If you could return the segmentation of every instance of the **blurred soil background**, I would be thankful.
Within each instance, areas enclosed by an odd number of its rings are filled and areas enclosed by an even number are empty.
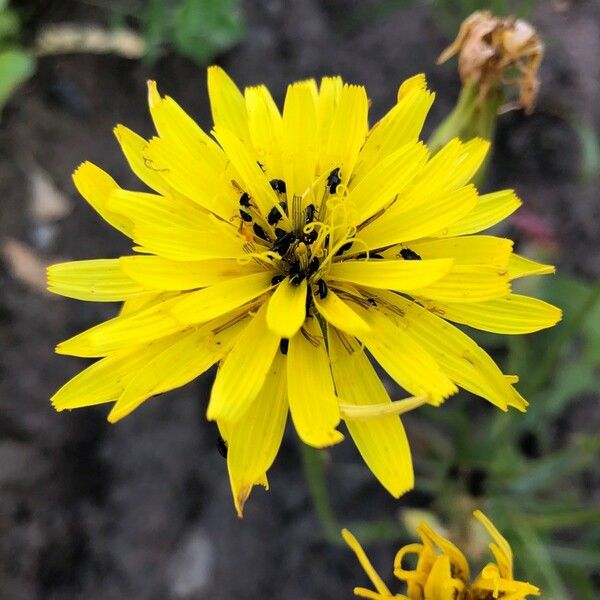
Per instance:
[[[240,522],[232,506],[225,463],[216,450],[216,428],[203,418],[212,372],[182,389],[149,401],[115,427],[106,423],[106,406],[59,414],[48,403],[53,392],[86,364],[84,360],[54,355],[54,344],[115,314],[116,305],[85,303],[52,296],[44,291],[44,266],[62,260],[115,257],[129,252],[127,241],[100,219],[75,192],[70,173],[85,159],[106,168],[124,188],[139,186],[121,155],[111,129],[120,122],[148,137],[153,133],[146,103],[146,79],[157,79],[161,92],[173,96],[207,129],[211,125],[204,68],[160,39],[153,63],[112,53],[67,53],[38,57],[36,71],[8,100],[0,120],[0,598],[8,600],[65,599],[204,599],[260,598],[317,600],[351,598],[353,586],[366,583],[350,551],[324,541],[305,479],[295,437],[289,434],[270,474],[271,491],[255,490]],[[600,2],[596,0],[534,2],[531,20],[547,44],[537,108],[530,118],[517,111],[500,117],[487,188],[515,187],[525,205],[501,233],[516,238],[518,252],[557,264],[563,285],[538,289],[537,294],[576,307],[585,300],[600,272],[600,204],[598,196],[598,132],[600,124]],[[444,11],[444,3],[371,0],[249,0],[242,2],[240,41],[214,57],[241,86],[265,82],[280,102],[288,81],[339,73],[348,81],[366,85],[372,102],[372,122],[393,104],[399,81],[423,71],[438,96],[426,126],[427,135],[452,107],[460,88],[455,61],[437,68],[434,61],[456,32],[461,10]],[[450,455],[436,476],[428,479],[428,466],[417,463],[417,489],[398,502],[390,498],[361,463],[351,443],[334,450],[326,463],[328,484],[338,521],[396,519],[401,508],[439,509],[439,491],[452,492],[451,504],[487,507],[489,475],[470,458],[457,464]],[[567,364],[572,370],[565,392],[550,415],[540,414],[514,440],[514,449],[528,465],[574,448],[581,459],[581,438],[589,445],[600,427],[596,361],[582,374],[582,346],[598,342],[600,322],[587,316],[596,307],[591,299],[587,311],[554,346],[556,356],[533,400],[544,403],[542,391]],[[560,552],[549,552],[553,582],[544,598],[593,598],[598,586],[600,534],[589,535],[600,496],[600,477],[592,462],[564,469],[529,495],[535,502],[556,500],[557,489],[571,494],[574,514],[585,504],[588,517],[551,533],[556,548],[579,548],[582,554],[560,563]],[[21,19],[20,43],[30,48],[45,26],[57,23],[93,24],[108,28],[131,2],[114,0],[12,2]],[[453,439],[450,425],[415,416],[405,419],[414,454],[425,453],[429,436]],[[451,399],[439,412],[462,406],[486,448],[486,422],[495,408],[475,398]],[[520,358],[519,349],[495,341],[495,357],[513,363],[524,380],[552,345],[539,336],[532,363]],[[381,572],[389,575],[398,540],[382,539],[368,548]],[[121,22],[139,31],[140,22],[126,14]]]

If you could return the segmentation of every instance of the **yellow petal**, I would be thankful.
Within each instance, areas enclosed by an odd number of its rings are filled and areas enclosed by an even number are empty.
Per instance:
[[[433,598],[442,600],[451,599],[458,596],[458,593],[464,588],[464,584],[461,580],[453,579],[450,558],[447,554],[442,554],[436,558],[432,567],[427,577],[424,587],[424,598]]]
[[[451,171],[451,176],[448,183],[449,187],[455,189],[465,185],[470,182],[480,168],[491,146],[490,141],[480,138],[475,137],[462,145],[462,154],[460,163],[456,168]]]
[[[506,297],[478,303],[457,303],[425,302],[426,307],[430,310],[446,319],[489,332],[505,334],[522,334],[534,332],[553,326],[561,319],[562,313],[560,309],[538,299],[526,296],[512,294]]]
[[[470,212],[458,220],[451,224],[443,225],[436,234],[437,237],[445,237],[462,235],[476,233],[489,228],[502,221],[516,210],[521,205],[521,201],[516,195],[513,190],[503,190],[480,196],[478,201]]]
[[[492,538],[494,543],[489,546],[495,548],[494,554],[503,577],[512,579],[513,575],[513,557],[511,548],[508,542],[489,519],[479,510],[475,510],[473,514],[478,521],[484,526],[488,533]]]
[[[179,335],[175,335],[145,344],[132,345],[94,363],[71,379],[57,391],[51,399],[53,406],[59,411],[89,406],[115,401],[140,369],[153,357],[171,344]]]
[[[190,155],[181,151],[181,147],[177,143],[165,138],[155,137],[149,140],[143,152],[145,162],[150,169],[157,171],[170,187],[207,210],[212,212],[224,220],[230,220],[238,211],[239,192],[231,185],[232,175],[232,170],[222,150],[217,146],[219,155],[218,166],[213,166],[216,161],[205,153]]]
[[[192,228],[207,227],[210,223],[208,213],[192,202],[181,196],[170,193],[167,196],[117,189],[110,195],[107,206],[110,210],[131,220],[134,225],[134,229],[139,226],[183,227]]]
[[[398,260],[350,260],[334,263],[328,274],[329,279],[337,281],[345,281],[372,287],[405,291],[414,290],[426,286],[443,277],[449,272],[452,265],[452,259],[433,259],[431,260],[412,261]]]
[[[132,279],[122,270],[118,259],[98,259],[54,264],[48,268],[48,287],[49,291],[68,297],[81,300],[107,302],[122,301],[145,292],[152,286],[145,286]]]
[[[387,156],[368,173],[361,180],[350,192],[347,200],[352,203],[357,213],[356,222],[360,224],[386,206],[408,185],[427,159],[427,150],[425,146],[420,143],[409,143]]]
[[[313,295],[313,301],[320,314],[330,323],[342,331],[356,335],[369,332],[369,325],[337,295],[333,290],[329,289],[326,297],[322,299],[317,295]]]
[[[227,459],[229,475],[234,501],[238,516],[242,517],[244,505],[253,487],[272,465],[280,446],[284,431],[288,410],[286,376],[286,362],[284,356],[278,353],[273,361],[270,370],[258,395],[240,421],[227,424],[227,434],[228,452]]]
[[[376,589],[382,596],[388,597],[392,598],[391,593],[371,563],[359,542],[351,532],[344,528],[341,532],[343,539],[354,552],[360,564]]]
[[[248,116],[248,121],[252,145],[257,156],[257,160],[261,162],[268,173],[270,179],[283,179],[284,175],[282,155],[282,140],[283,134],[282,117],[267,87],[261,85],[246,88],[244,93]]]
[[[339,410],[330,368],[329,359],[319,324],[315,318],[306,320],[305,329],[310,338],[310,342],[301,330],[290,340],[287,361],[288,395],[291,414],[297,433],[303,442],[314,447],[324,447],[333,445],[343,440],[343,435],[335,429],[340,420]]]
[[[431,285],[419,288],[418,295],[438,301],[447,302],[464,302],[468,303],[485,301],[500,298],[509,294],[511,289],[506,269],[484,265],[458,265],[452,267],[449,273]]]
[[[314,82],[298,82],[288,86],[283,111],[283,142],[285,177],[289,199],[293,195],[301,196],[313,182],[315,175],[318,149],[317,142],[317,119],[314,89]]]
[[[400,202],[396,203],[382,216],[365,227],[360,233],[359,238],[365,241],[368,248],[379,248],[428,236],[437,232],[442,228],[450,225],[471,211],[478,201],[477,190],[472,186],[466,186],[453,192],[435,197],[425,203],[404,210]]]
[[[266,292],[271,286],[272,273],[262,272],[226,280],[204,289],[189,293],[175,305],[171,309],[171,313],[181,324],[192,324],[209,321],[214,318],[225,314],[241,306]]]
[[[164,227],[159,225],[139,224],[135,229],[133,237],[137,243],[142,245],[147,252],[151,252],[175,261],[189,261],[210,259],[239,258],[244,257],[243,241],[234,229],[224,224],[220,226],[214,224],[212,230],[178,227]]]
[[[247,145],[251,139],[248,127],[248,116],[243,95],[230,77],[219,66],[210,66],[207,72],[208,90],[214,124],[216,128],[229,130]]]
[[[371,332],[367,335],[359,337],[377,361],[400,386],[416,396],[427,395],[431,404],[440,404],[443,400],[457,391],[453,383],[444,373],[428,349],[421,345],[407,330],[402,320],[397,323],[384,315],[379,308],[367,310],[357,306],[356,310],[371,327]],[[391,297],[395,294],[385,293]]]
[[[426,522],[422,522],[417,528],[417,532],[425,544],[429,543],[438,547],[452,564],[452,572],[455,577],[463,582],[469,580],[470,576],[470,570],[468,562],[461,550],[453,543],[435,532]],[[448,569],[448,577],[450,574],[450,569]],[[428,579],[432,579],[432,574]]]
[[[304,278],[299,285],[292,283],[290,278],[286,278],[277,287],[269,301],[266,317],[267,324],[270,330],[283,338],[291,338],[298,332],[305,320],[306,314],[307,281]]]
[[[272,207],[278,204],[278,197],[270,185],[269,181],[256,160],[235,134],[228,130],[215,128],[214,134],[223,148],[238,173],[241,180],[237,183],[248,193],[259,208],[262,214],[267,214]]]
[[[259,271],[259,267],[253,263],[241,264],[235,259],[219,259],[184,262],[173,261],[157,256],[128,256],[119,259],[122,270],[131,278],[146,288],[165,290],[187,290],[215,285],[226,279],[239,277]]]
[[[266,305],[263,305],[254,317],[238,337],[232,349],[225,358],[221,365],[212,388],[207,414],[209,420],[221,420],[229,422],[234,422],[242,417],[256,398],[261,389],[270,370],[275,355],[279,347],[280,337],[270,331],[266,323]]]
[[[213,169],[221,168],[224,163],[224,158],[217,145],[179,105],[175,100],[167,96],[163,98],[159,95],[155,82],[149,80],[148,84],[149,104],[150,110],[156,129],[161,138],[173,149],[180,159],[193,160],[201,157],[203,161]]]
[[[510,258],[507,268],[510,280],[512,280],[526,276],[551,274],[555,273],[555,267],[552,265],[543,264],[513,253]]]
[[[404,94],[395,106],[372,128],[358,158],[355,174],[356,183],[384,158],[406,144],[417,140],[425,119],[435,96],[427,90],[415,86]]]
[[[424,73],[419,73],[409,78],[402,82],[398,89],[397,94],[397,101],[399,102],[410,92],[415,89],[420,90],[426,89],[427,85],[426,77]]]
[[[119,316],[127,316],[146,308],[160,303],[164,301],[175,297],[178,293],[172,292],[151,291],[134,297],[124,301],[119,312]]]
[[[399,400],[396,400],[385,403],[381,403],[369,405],[352,405],[340,403],[340,413],[343,419],[354,421],[367,421],[390,416],[399,416],[427,404],[428,400],[428,396],[413,396]]]
[[[489,265],[499,267],[507,267],[512,250],[513,244],[512,240],[491,236],[479,235],[456,237],[413,241],[408,246],[423,259],[444,258],[452,258],[455,265]],[[398,256],[398,249],[393,251]]]
[[[431,157],[413,181],[411,186],[399,199],[398,204],[405,210],[414,206],[428,202],[441,194],[448,193],[455,190],[451,184],[453,180],[453,173],[457,171],[465,156],[464,145],[456,138],[449,142]]]
[[[179,296],[164,301],[129,315],[118,316],[93,327],[59,344],[56,348],[56,353],[85,357],[93,357],[104,356],[128,346],[135,345],[164,337],[183,330],[185,326],[168,313],[169,308],[181,300]]]
[[[402,317],[394,312],[393,318],[401,321],[407,334],[421,345],[437,362],[446,374],[458,385],[485,398],[503,410],[509,405],[524,411],[526,403],[514,389],[488,354],[469,337],[454,326],[413,302],[396,294],[385,292],[378,292],[379,296],[402,312]]]
[[[329,130],[329,135],[319,160],[322,170],[328,173],[334,168],[340,168],[342,177],[347,182],[353,169],[360,150],[365,140],[368,128],[368,100],[365,87],[345,84],[339,93]],[[318,99],[321,103],[321,92]]]
[[[397,498],[414,486],[414,480],[411,456],[407,438],[402,423],[396,414],[366,421],[345,420],[347,427],[361,455],[370,469],[386,489]],[[351,337],[335,333],[329,336],[329,346],[336,391],[341,402],[356,406],[381,404],[392,405],[391,400],[379,377],[358,343]],[[345,337],[342,343],[341,336]]]
[[[334,77],[323,77],[320,84],[317,105],[318,135],[319,147],[324,147],[328,140],[334,117],[335,111],[339,101],[343,87],[342,77],[336,76]],[[321,172],[325,169],[321,164]]]
[[[243,323],[237,323],[217,334],[208,334],[202,329],[193,329],[179,336],[168,347],[157,353],[140,369],[126,386],[108,416],[108,420],[113,423],[128,415],[151,396],[179,387],[194,379],[209,368],[227,352],[241,330]]]
[[[148,143],[148,141],[123,125],[117,125],[113,131],[120,145],[124,155],[131,169],[139,179],[152,189],[162,194],[168,193],[169,187],[162,178],[159,172],[153,170],[148,167],[144,159],[143,152]]]
[[[132,238],[132,223],[127,217],[114,213],[107,208],[107,203],[113,191],[119,188],[118,184],[104,171],[95,165],[89,162],[84,162],[77,168],[73,174],[73,179],[75,186],[79,192],[98,214],[112,226],[126,235]]]

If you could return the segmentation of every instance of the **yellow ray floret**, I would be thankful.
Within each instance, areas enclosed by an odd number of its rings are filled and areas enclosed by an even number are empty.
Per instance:
[[[519,377],[504,374],[488,354],[452,322],[511,336],[550,327],[561,318],[560,310],[540,300],[512,293],[511,280],[554,272],[552,267],[514,254],[512,241],[482,232],[508,217],[522,203],[511,189],[480,195],[472,182],[490,149],[488,140],[452,140],[433,154],[419,137],[434,97],[421,73],[399,85],[396,103],[379,122],[369,123],[369,97],[364,86],[346,83],[339,76],[290,83],[280,108],[264,84],[241,90],[219,66],[208,68],[208,93],[213,119],[212,131],[204,131],[173,98],[161,95],[155,82],[148,82],[148,105],[156,133],[146,139],[120,124],[113,130],[126,161],[141,183],[137,189],[124,189],[103,169],[85,161],[72,175],[76,188],[99,216],[130,239],[133,250],[125,256],[60,263],[48,269],[49,290],[79,300],[123,303],[117,315],[58,344],[57,353],[99,359],[62,387],[51,400],[58,410],[112,403],[108,418],[115,423],[154,396],[186,384],[217,363],[218,367],[206,415],[217,423],[225,448],[234,504],[239,516],[255,484],[267,486],[267,473],[280,447],[288,411],[300,440],[319,449],[342,442],[344,425],[369,469],[394,498],[413,487],[412,459],[400,416],[425,404],[438,406],[462,387],[502,409],[526,410],[527,402],[514,387]],[[435,562],[434,539],[425,535],[428,550],[422,555],[436,575],[426,590],[459,592],[455,556]],[[504,567],[487,566],[480,578],[481,589],[517,590]],[[406,392],[393,402],[377,375],[381,366]],[[374,581],[376,592],[357,587],[356,593],[368,598],[392,598],[386,587]],[[497,561],[506,554],[497,541]]]
[[[401,547],[394,560],[394,576],[404,584],[406,595],[392,594],[372,565],[357,539],[347,530],[341,530],[342,537],[354,553],[376,591],[372,591],[364,588],[354,588],[354,594],[366,598],[386,599],[399,598],[407,600],[450,600],[458,597],[464,600],[480,600],[484,598],[502,598],[508,600],[526,600],[531,596],[540,596],[540,590],[536,586],[515,579],[513,573],[513,555],[509,544],[492,523],[481,511],[477,510],[473,514],[484,526],[493,540],[489,546],[495,561],[487,564],[475,578],[471,577],[469,564],[463,552],[452,542],[436,532],[424,521],[417,528],[417,532],[421,539],[421,543],[414,543]],[[416,556],[416,566],[410,568],[406,564],[406,556]]]

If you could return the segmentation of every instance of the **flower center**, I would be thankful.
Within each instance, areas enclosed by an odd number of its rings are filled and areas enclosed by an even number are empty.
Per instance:
[[[239,200],[240,232],[247,241],[265,249],[261,253],[267,255],[276,272],[271,282],[276,285],[289,277],[291,284],[300,285],[305,278],[308,282],[309,294],[316,293],[323,299],[328,293],[324,277],[332,260],[350,250],[354,243],[352,238],[356,230],[351,226],[347,208],[343,200],[342,193],[344,189],[341,170],[337,166],[327,174],[321,176],[300,196],[288,197],[286,181],[279,179],[270,180],[271,188],[278,194],[279,202],[269,210],[267,214],[263,214],[248,193],[232,182],[241,194]]]

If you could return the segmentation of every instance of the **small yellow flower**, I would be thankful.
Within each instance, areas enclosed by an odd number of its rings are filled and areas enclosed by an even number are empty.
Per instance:
[[[365,598],[384,600],[394,598],[408,600],[524,600],[530,596],[540,596],[540,590],[531,584],[515,580],[513,573],[513,558],[510,546],[487,517],[480,511],[475,511],[474,515],[483,524],[493,541],[488,545],[496,561],[487,564],[471,583],[469,565],[463,553],[452,542],[437,534],[424,522],[417,529],[422,542],[405,546],[399,550],[394,561],[394,576],[406,584],[406,595],[393,595],[375,570],[356,538],[346,529],[342,530],[342,536],[354,552],[373,585],[376,591],[358,587],[353,590],[356,595]],[[416,567],[412,570],[407,570],[402,566],[407,555],[416,555]]]
[[[478,138],[464,144],[455,138],[432,157],[418,135],[433,99],[421,74],[401,84],[396,106],[369,130],[366,88],[344,84],[339,76],[290,84],[281,114],[265,86],[249,87],[242,93],[218,66],[208,69],[208,86],[214,122],[211,138],[171,98],[160,96],[154,83],[149,83],[149,105],[158,135],[147,141],[121,125],[114,130],[131,169],[153,192],[123,190],[107,173],[86,161],[74,173],[75,187],[104,219],[134,241],[132,256],[57,264],[49,269],[49,290],[79,300],[124,302],[120,315],[57,345],[57,353],[101,359],[63,386],[52,399],[57,410],[114,402],[108,419],[115,423],[150,397],[188,383],[215,363],[220,363],[206,415],[217,423],[228,448],[228,467],[235,504],[239,514],[254,484],[267,485],[266,474],[279,449],[289,408],[298,437],[314,447],[327,447],[344,439],[338,427],[342,419],[369,468],[396,498],[413,486],[412,464],[406,436],[398,415],[426,402],[437,406],[461,387],[480,395],[502,409],[525,410],[526,402],[512,386],[518,378],[504,375],[480,347],[448,321],[506,334],[526,333],[551,326],[561,318],[559,310],[539,300],[511,293],[511,279],[554,270],[513,254],[511,240],[476,233],[504,219],[521,204],[511,189],[480,196],[469,182],[487,153],[488,143]],[[365,350],[412,396],[392,402]]]

